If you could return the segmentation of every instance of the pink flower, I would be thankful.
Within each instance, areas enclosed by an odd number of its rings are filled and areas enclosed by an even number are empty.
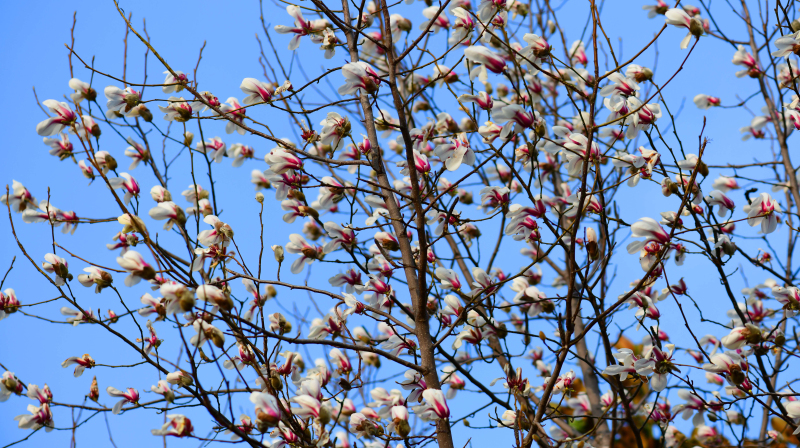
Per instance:
[[[717,216],[723,217],[733,210],[735,206],[734,202],[722,192],[717,190],[713,190],[705,199],[709,206],[718,205]]]
[[[163,72],[166,76],[162,88],[163,93],[168,93],[179,92],[184,89],[184,85],[188,82],[187,76],[181,71],[176,71],[174,76],[169,70]]]
[[[180,438],[188,436],[193,432],[193,428],[190,419],[182,415],[176,414],[166,415],[168,421],[164,424],[160,430],[151,430],[151,433],[156,436],[172,436]]]
[[[167,99],[168,103],[167,107],[162,106],[158,106],[161,112],[166,114],[163,120],[170,121],[177,121],[175,122],[183,123],[191,119],[203,106],[202,102],[194,101],[189,102],[182,97],[171,96]]]
[[[337,224],[331,221],[324,223],[324,228],[331,239],[327,242],[323,248],[323,252],[327,254],[337,249],[340,245],[344,246],[345,250],[351,250],[357,243],[356,235],[354,231],[347,226],[343,228]]]
[[[480,46],[469,46],[464,52],[466,59],[472,62],[473,67],[470,72],[470,80],[472,80],[477,76],[479,80],[485,82],[488,78],[487,70],[497,74],[502,73],[506,68],[506,62],[503,58],[486,47]]]
[[[95,101],[97,94],[97,92],[91,87],[89,83],[84,82],[76,78],[72,78],[68,83],[69,87],[76,91],[70,95],[70,99],[77,104],[85,99],[88,101]]]
[[[778,222],[778,214],[783,211],[776,200],[772,199],[768,193],[762,193],[756,198],[750,204],[743,206],[742,210],[748,215],[747,222],[751,227],[760,224],[761,228],[760,233],[767,234],[774,232],[776,230]]]
[[[269,102],[273,95],[274,91],[271,85],[253,78],[244,78],[240,86],[243,93],[247,95],[242,102],[246,105],[250,105],[265,102]]]
[[[257,423],[262,423],[268,427],[275,426],[280,422],[282,415],[277,399],[271,394],[260,392],[252,392],[250,396],[250,400],[255,406],[255,412]]]
[[[356,291],[356,286],[360,286],[362,282],[361,277],[361,272],[351,268],[343,274],[339,274],[335,275],[328,280],[332,287],[341,287],[346,285],[345,289],[348,294],[352,294]]]
[[[381,82],[380,77],[370,65],[362,61],[346,63],[342,68],[342,73],[345,78],[346,84],[338,88],[338,93],[344,96],[357,94],[361,88],[368,94],[373,94],[377,91]]]
[[[128,173],[121,173],[119,177],[108,179],[109,184],[112,189],[125,189],[125,195],[123,199],[127,205],[133,197],[139,197],[140,189],[138,182]]]
[[[44,138],[42,142],[51,147],[49,153],[63,161],[73,155],[73,144],[71,144],[67,133],[60,134],[60,139],[52,138]]]
[[[121,257],[117,257],[117,263],[129,273],[124,282],[126,286],[132,286],[139,283],[142,279],[149,280],[155,278],[156,272],[149,264],[145,262],[142,256],[136,251],[129,250]]]
[[[56,278],[55,281],[55,286],[61,286],[65,284],[67,279],[72,281],[72,276],[69,272],[68,267],[68,262],[63,258],[51,253],[47,253],[44,257],[46,261],[42,263],[42,267],[46,272],[55,274]]]
[[[306,241],[300,234],[291,234],[289,238],[290,242],[285,246],[287,252],[295,254],[300,254],[302,255],[291,264],[291,273],[298,274],[303,270],[304,264],[311,264],[314,260],[321,259],[324,254],[323,248],[319,246],[313,246]]]
[[[680,49],[686,49],[693,34],[698,37],[703,34],[703,25],[699,18],[692,18],[685,10],[677,8],[667,10],[665,14],[666,18],[666,24],[675,26],[679,28],[685,28],[690,31],[681,42]]]
[[[699,94],[694,97],[693,101],[699,109],[706,110],[712,107],[720,106],[721,102],[719,98],[703,94]]]
[[[44,403],[39,408],[31,404],[26,408],[32,415],[19,415],[13,419],[19,422],[18,426],[22,429],[26,429],[37,430],[45,426],[46,433],[52,431],[54,427],[53,416],[48,403]]]
[[[628,252],[631,254],[641,251],[647,243],[655,242],[661,244],[667,244],[670,240],[669,234],[653,219],[645,216],[631,226],[631,230],[633,237],[641,238],[645,238],[644,240],[631,242],[627,247]]]
[[[442,289],[457,291],[461,288],[461,284],[457,274],[456,274],[454,270],[442,267],[438,267],[435,271],[435,276],[440,280]]]
[[[66,102],[60,102],[50,99],[42,102],[55,116],[49,118],[39,123],[36,128],[37,134],[44,136],[51,136],[56,135],[61,132],[64,128],[72,126],[77,120],[77,116],[69,107]]]
[[[121,397],[122,399],[113,406],[112,413],[116,415],[120,413],[122,409],[122,406],[128,403],[134,404],[138,404],[139,394],[137,390],[132,388],[128,388],[125,392],[119,390],[113,387],[109,386],[107,390],[108,395],[112,397]]]
[[[62,367],[65,368],[76,363],[77,365],[74,371],[74,377],[80,377],[83,373],[85,368],[92,369],[95,365],[95,361],[89,354],[85,354],[81,357],[72,357],[68,358],[62,363]]]
[[[231,97],[226,100],[226,104],[222,104],[219,109],[220,109],[222,113],[229,116],[229,120],[226,125],[226,133],[230,134],[235,131],[244,136],[246,132],[244,128],[238,125],[243,124],[246,113],[246,109],[240,105],[238,99],[234,97]]]
[[[493,101],[491,97],[488,93],[482,91],[475,95],[464,94],[458,97],[458,100],[465,103],[469,102],[477,104],[481,109],[486,110],[492,110],[493,106]]]
[[[784,57],[788,58],[791,54],[796,54],[800,53],[800,31],[782,36],[775,41],[776,51],[770,54],[775,57]]]
[[[436,389],[427,389],[421,394],[425,401],[422,405],[415,406],[411,409],[423,420],[436,420],[449,418],[450,412],[444,393],[440,390]]]
[[[128,87],[123,90],[115,86],[109,86],[104,89],[104,93],[108,101],[107,106],[109,112],[116,112],[122,115],[130,116],[139,110],[134,107],[141,103],[141,93],[135,90],[131,87]]]
[[[270,167],[270,171],[276,174],[281,175],[286,173],[290,170],[301,170],[303,167],[303,161],[292,153],[280,147],[275,147],[265,158],[267,163]]]
[[[286,34],[290,33],[295,34],[287,48],[291,51],[296,50],[299,46],[301,37],[306,35],[310,36],[313,43],[321,43],[321,32],[330,25],[325,19],[311,20],[305,20],[299,8],[293,5],[291,5],[286,8],[287,13],[295,19],[294,27],[279,25],[275,26],[275,31],[281,34]]]

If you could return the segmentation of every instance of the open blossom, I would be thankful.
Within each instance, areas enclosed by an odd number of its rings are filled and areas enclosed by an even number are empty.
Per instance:
[[[46,261],[42,263],[42,267],[46,272],[55,274],[56,278],[54,282],[56,286],[61,286],[65,284],[67,280],[72,280],[72,276],[69,272],[68,267],[68,262],[63,258],[51,253],[47,253],[44,257]]]
[[[75,364],[77,365],[74,371],[74,377],[80,377],[83,373],[85,368],[92,369],[95,365],[95,361],[89,354],[85,354],[81,357],[71,357],[62,362],[62,367],[66,368],[67,367]]]
[[[127,87],[123,90],[115,86],[109,86],[104,89],[104,93],[108,101],[107,106],[108,110],[122,114],[120,115],[132,116],[136,111],[135,107],[141,103],[141,93],[135,90],[131,87]]]
[[[440,144],[435,148],[434,152],[444,163],[448,171],[454,171],[458,169],[462,163],[473,166],[475,162],[475,155],[471,148],[466,134],[460,133],[455,138],[451,138],[446,142]]]
[[[175,121],[181,123],[185,122],[192,118],[203,107],[202,103],[194,101],[187,101],[182,97],[178,97],[170,96],[168,99],[168,106],[158,106],[161,112],[166,114],[163,120],[170,121]]]
[[[291,234],[289,238],[290,242],[285,246],[287,252],[294,254],[301,254],[301,256],[294,261],[291,266],[291,272],[295,274],[299,273],[303,270],[304,264],[310,264],[315,260],[322,259],[324,252],[322,247],[309,244],[300,234]]]
[[[242,101],[245,105],[251,105],[263,102],[268,102],[272,99],[274,92],[273,87],[269,84],[258,80],[254,78],[244,78],[240,86],[243,93],[247,95]]]
[[[145,262],[143,257],[136,251],[129,250],[121,257],[117,257],[117,263],[130,274],[125,278],[125,285],[129,287],[139,283],[142,279],[149,280],[155,278],[156,273],[152,266]]]
[[[449,418],[450,414],[450,410],[447,404],[445,396],[441,390],[435,389],[427,389],[421,393],[425,403],[412,407],[414,413],[424,420],[436,420]]]
[[[461,283],[457,275],[454,270],[441,267],[436,268],[435,274],[440,281],[443,289],[458,291],[461,287]]]
[[[244,124],[244,119],[246,115],[246,109],[240,105],[238,99],[234,97],[231,97],[227,99],[225,103],[220,106],[220,111],[225,115],[228,120],[225,129],[227,134],[232,134],[233,132],[237,132],[241,135],[245,135],[246,131],[240,124]]]
[[[122,399],[115,404],[111,412],[116,415],[120,413],[124,405],[129,403],[132,404],[138,404],[139,398],[139,394],[136,389],[130,388],[123,392],[113,387],[109,386],[107,390],[108,395],[112,397],[121,397]]]
[[[43,105],[49,109],[53,116],[39,123],[36,128],[36,132],[41,136],[51,136],[58,135],[65,128],[69,127],[76,123],[77,119],[77,115],[69,107],[66,102],[60,102],[50,99],[42,102]]]
[[[480,46],[469,46],[464,52],[466,59],[472,63],[473,67],[470,72],[470,79],[477,77],[481,81],[485,82],[488,78],[488,71],[497,74],[502,73],[506,68],[506,62],[503,58],[486,47]]]
[[[323,127],[320,133],[320,142],[325,145],[330,145],[333,151],[339,151],[344,145],[344,137],[351,135],[351,123],[347,117],[343,117],[339,114],[335,112],[329,112],[326,116],[320,123]]]
[[[217,217],[213,215],[204,216],[203,222],[212,226],[213,226],[213,229],[201,231],[197,236],[198,242],[206,246],[219,245],[226,247],[229,245],[234,233],[230,226],[222,221]]]
[[[61,133],[58,138],[43,138],[43,143],[51,147],[49,154],[57,157],[62,161],[73,156],[74,145],[69,140],[68,134],[64,133]]]
[[[779,215],[777,215],[783,211],[777,201],[773,199],[768,193],[762,193],[753,200],[750,204],[743,206],[742,210],[747,214],[747,223],[751,226],[761,225],[760,233],[767,234],[774,232],[777,227]]]
[[[51,432],[54,428],[53,416],[52,414],[49,403],[44,403],[38,407],[30,403],[27,408],[31,415],[23,414],[17,416],[13,419],[19,422],[18,427],[22,429],[26,429],[37,430],[44,427],[46,432]]]
[[[0,198],[0,201],[5,205],[10,206],[11,210],[20,213],[24,212],[27,208],[36,209],[37,202],[28,189],[21,183],[13,179],[11,191],[7,194],[3,194]]]
[[[293,17],[295,21],[293,27],[282,25],[275,26],[275,31],[281,34],[295,34],[290,42],[288,49],[293,51],[299,47],[300,41],[302,36],[309,36],[312,42],[317,44],[322,43],[322,31],[330,26],[326,19],[306,20],[303,16],[301,10],[297,6],[291,5],[286,8],[287,13]]]
[[[342,68],[342,73],[345,78],[346,83],[337,90],[340,95],[351,95],[356,94],[361,88],[368,94],[372,94],[378,91],[381,81],[380,77],[370,65],[362,61],[346,63]]]
[[[120,177],[110,178],[108,180],[109,184],[112,189],[122,189],[125,191],[125,195],[123,199],[126,204],[128,204],[132,198],[139,196],[141,190],[139,185],[135,178],[128,173],[121,173]]]
[[[685,10],[677,8],[667,10],[665,14],[666,18],[665,22],[669,25],[673,25],[679,28],[686,28],[689,32],[680,43],[681,49],[685,49],[688,47],[690,40],[693,35],[699,38],[704,32],[703,24],[699,18],[690,16]]]
[[[156,436],[172,436],[180,438],[188,436],[193,432],[193,428],[190,419],[181,414],[172,414],[166,416],[167,420],[163,425],[161,429],[155,429],[151,430],[151,433]]]
[[[774,43],[777,48],[771,55],[775,57],[784,57],[788,58],[791,54],[796,54],[800,53],[800,31],[799,31],[779,37]]]
[[[699,109],[706,110],[712,107],[720,106],[721,102],[719,98],[710,96],[705,94],[699,94],[694,97],[693,101]]]

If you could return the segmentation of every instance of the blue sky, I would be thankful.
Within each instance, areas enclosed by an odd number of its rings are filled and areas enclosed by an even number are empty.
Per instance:
[[[68,93],[69,68],[64,43],[68,43],[73,11],[78,10],[75,50],[86,62],[94,58],[96,69],[116,75],[122,73],[125,26],[110,1],[47,2],[17,2],[6,5],[0,19],[0,41],[9,43],[0,50],[0,78],[3,82],[6,107],[0,109],[0,121],[6,129],[4,159],[0,167],[0,185],[16,180],[26,185],[39,200],[47,198],[48,186],[54,206],[93,218],[107,218],[119,214],[107,205],[108,193],[100,184],[89,188],[74,163],[53,158],[34,129],[44,116],[35,102],[32,89],[35,85],[39,99],[59,98]],[[262,34],[257,2],[195,2],[191,3],[139,1],[121,4],[139,30],[145,17],[153,46],[176,68],[189,73],[195,66],[200,48],[206,40],[198,77],[201,90],[211,90],[222,100],[230,96],[243,97],[238,86],[244,77],[262,78],[255,32]],[[5,340],[0,362],[28,383],[49,383],[58,401],[76,402],[87,392],[93,373],[99,377],[102,392],[106,386],[147,388],[158,380],[150,370],[104,372],[100,367],[76,379],[58,364],[65,358],[91,352],[99,363],[120,364],[138,361],[124,346],[95,327],[52,324],[17,314],[0,323],[0,339]],[[741,143],[738,129],[751,121],[747,111],[739,109],[697,110],[691,100],[697,92],[720,96],[726,105],[755,93],[755,82],[732,76],[739,69],[729,63],[735,48],[705,37],[680,73],[663,92],[675,117],[686,153],[695,152],[704,114],[709,117],[704,134],[710,137],[707,163],[740,163],[771,158],[769,143]],[[250,181],[250,169],[267,167],[258,159],[233,170],[228,159],[215,167],[216,186],[226,219],[240,235],[252,237],[239,247],[248,260],[255,260],[259,249],[256,239],[258,208]],[[626,1],[624,7],[609,2],[603,21],[619,60],[632,56],[660,28],[663,18],[648,20],[636,1]],[[14,288],[23,304],[47,300],[56,295],[18,250],[6,217],[0,220],[0,269],[4,272],[14,255],[18,260],[4,287]],[[679,271],[703,310],[724,321],[721,311],[731,308],[708,263],[691,257]],[[74,236],[62,236],[56,229],[56,240],[71,251],[115,268],[115,255],[103,247],[118,230],[116,223],[79,227]],[[653,67],[658,53],[656,79],[661,84],[674,73],[687,53],[678,48],[683,32],[668,28],[658,43],[641,57],[638,64]],[[117,447],[138,446],[162,420],[151,412],[134,412],[121,416],[107,416]],[[619,197],[629,205],[622,216],[628,222],[671,209],[656,185],[645,184]],[[17,234],[37,264],[50,249],[50,237],[45,225],[26,225],[14,214]],[[29,399],[15,397],[0,406],[0,445],[23,438],[27,432],[16,429],[15,415],[24,413]],[[341,50],[329,61],[306,39],[297,55],[309,77],[343,64],[345,55]],[[280,220],[271,192],[265,192],[269,211],[265,213],[266,245],[286,244],[291,229]],[[586,17],[585,2],[565,1],[558,8],[568,34],[568,44],[577,39]],[[77,443],[109,444],[103,415],[97,415],[77,435]],[[76,282],[72,285],[93,309],[123,311],[119,301],[109,291],[96,297]],[[144,47],[131,34],[128,49],[128,80],[142,81]],[[631,258],[618,265],[613,295],[624,293],[628,283],[642,276],[636,260]],[[221,124],[209,124],[207,134],[219,135],[228,143],[239,142],[254,145],[260,158],[273,147],[251,136],[226,135]],[[663,314],[672,316],[667,330],[678,345],[688,345],[689,339],[675,319],[677,309],[672,303],[658,304]],[[294,140],[296,131],[286,117],[266,110],[258,118]],[[107,131],[100,142],[126,169],[125,142]],[[458,428],[456,444],[497,440],[498,433]],[[36,435],[20,446],[38,446],[45,441],[65,445],[72,435],[66,430]],[[311,305],[304,295],[284,290],[279,294],[280,306],[303,311]],[[265,20],[270,27],[291,22],[283,7],[265,3]],[[148,61],[148,83],[162,82],[164,69],[152,56]],[[66,303],[55,302],[36,308],[36,314],[60,321],[59,308]],[[192,182],[184,173],[175,173],[170,188],[175,197]],[[315,268],[308,284],[325,285],[333,267]],[[503,268],[514,272],[523,259],[509,248]],[[271,33],[278,49],[288,60],[288,37]],[[729,13],[720,10],[717,22],[734,23],[732,33],[745,33]],[[197,417],[195,428],[210,429],[210,421],[190,408],[185,414]],[[92,74],[73,58],[75,76],[88,82]],[[71,419],[69,412],[57,409],[56,426],[63,427]],[[142,286],[124,297],[130,306],[137,306]],[[116,82],[95,75],[94,84],[98,91]],[[751,269],[745,271],[751,285],[761,282],[765,277]],[[295,62],[291,78],[296,86],[305,82]],[[75,275],[86,264],[67,256]],[[273,275],[275,266],[270,253],[265,259],[265,271]],[[307,273],[292,277],[285,266],[283,277],[302,283]],[[736,288],[745,286],[741,273],[731,276]],[[763,246],[758,240],[739,243],[753,250]],[[149,99],[166,97],[152,88],[144,93]],[[132,335],[137,330],[129,321],[118,325]],[[699,317],[692,306],[684,308],[695,323]],[[423,18],[416,11],[408,14],[416,26]],[[762,104],[757,98],[747,104],[756,113]],[[153,179],[142,178],[143,193],[153,185]],[[744,205],[742,190],[733,195],[737,205]],[[197,442],[169,441],[172,446],[188,446]],[[343,79],[335,73],[330,82],[337,87]],[[145,193],[142,214],[152,205]],[[163,131],[166,127],[156,110],[156,122]],[[708,324],[700,324],[699,335],[711,330]],[[159,148],[161,137],[153,133],[154,147]],[[114,402],[100,392],[104,403],[111,406]],[[251,411],[249,403],[240,403],[242,411]],[[500,376],[494,369],[485,378]],[[551,42],[560,52],[561,42]],[[743,232],[755,237],[754,229]]]

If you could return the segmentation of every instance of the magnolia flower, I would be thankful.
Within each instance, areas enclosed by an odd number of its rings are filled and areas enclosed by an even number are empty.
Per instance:
[[[321,32],[326,28],[330,26],[326,19],[306,20],[297,6],[291,5],[286,8],[287,13],[295,19],[294,27],[279,25],[275,26],[275,31],[281,34],[295,34],[287,48],[291,51],[295,50],[299,47],[301,36],[310,36],[313,43],[321,43]]]
[[[76,91],[72,94],[70,94],[70,98],[76,105],[85,99],[90,102],[96,100],[97,92],[92,88],[90,84],[82,81],[76,78],[72,78],[68,83],[69,87]]]
[[[762,193],[749,204],[742,207],[743,211],[747,214],[747,223],[751,226],[761,225],[760,233],[767,234],[771,233],[776,230],[778,222],[778,214],[783,211],[776,200],[772,199],[768,193]]]
[[[82,312],[72,309],[68,307],[62,307],[60,311],[62,315],[67,316],[71,316],[66,319],[66,323],[71,323],[75,326],[82,322],[91,322],[95,321],[94,313],[91,309],[86,314]]]
[[[747,324],[744,326],[736,327],[732,329],[728,335],[724,337],[720,341],[724,347],[730,350],[736,350],[746,345],[758,344],[762,339],[762,335],[761,330],[756,326],[751,324]]]
[[[442,267],[438,267],[435,271],[435,276],[440,280],[442,289],[457,291],[461,288],[461,284],[457,274],[456,274],[454,270]]]
[[[303,167],[303,161],[297,157],[294,153],[280,147],[276,147],[265,156],[265,160],[270,167],[270,171],[275,174],[280,175],[286,174],[291,170],[301,170]]]
[[[113,189],[125,189],[125,195],[123,199],[127,205],[133,197],[138,197],[140,192],[140,187],[137,181],[128,173],[120,173],[121,177],[109,178],[108,180],[109,186]]]
[[[0,380],[0,403],[8,400],[12,394],[21,395],[24,389],[24,384],[15,376],[13,372],[5,371]]]
[[[39,123],[36,128],[36,132],[41,136],[53,136],[59,134],[65,127],[69,127],[76,123],[77,119],[77,115],[69,107],[66,102],[60,102],[50,99],[42,102],[43,105],[47,107],[54,116],[47,119]]]
[[[339,87],[338,92],[341,95],[349,95],[358,94],[359,90],[363,89],[365,93],[370,94],[377,92],[381,82],[380,77],[370,65],[362,61],[346,63],[342,68],[342,73],[346,81],[345,85]]]
[[[462,163],[472,166],[475,162],[475,156],[473,151],[470,146],[467,135],[463,133],[459,133],[455,138],[451,138],[448,142],[444,142],[435,147],[434,153],[441,158],[444,163],[448,171],[454,171],[458,169]]]
[[[156,436],[172,436],[182,438],[191,435],[193,428],[190,419],[181,414],[173,414],[165,416],[168,421],[164,423],[160,430],[155,429],[151,430],[151,433]]]
[[[775,57],[784,57],[788,58],[791,54],[796,54],[800,53],[800,31],[798,31],[793,33],[781,36],[774,43],[777,48],[777,50],[770,54]]]
[[[665,21],[667,25],[673,25],[679,28],[685,28],[690,31],[681,42],[680,49],[685,49],[688,47],[690,40],[693,35],[698,38],[704,33],[703,24],[698,17],[691,17],[685,10],[677,8],[667,10],[665,14],[666,19]]]
[[[61,286],[65,284],[67,279],[72,281],[72,276],[69,272],[68,267],[68,262],[63,258],[51,253],[47,253],[44,257],[46,261],[42,263],[42,267],[46,272],[55,274],[56,277],[54,282],[56,286]]]
[[[137,390],[132,388],[128,388],[125,392],[119,390],[113,387],[109,386],[107,390],[108,395],[112,397],[121,397],[122,399],[113,406],[112,413],[116,415],[120,413],[122,409],[122,406],[128,403],[134,404],[138,404],[139,398],[139,394]]]
[[[164,230],[171,230],[174,224],[178,224],[181,228],[186,222],[186,218],[183,209],[172,201],[166,201],[162,202],[159,202],[156,207],[152,208],[148,213],[151,218],[158,220],[168,220],[164,225]]]
[[[487,70],[497,74],[505,71],[506,67],[506,63],[503,58],[486,47],[480,46],[469,46],[464,52],[466,59],[472,63],[473,67],[470,72],[470,80],[472,80],[477,76],[480,81],[486,82],[488,78]]]
[[[10,206],[11,210],[21,213],[27,209],[36,209],[37,202],[28,189],[21,183],[13,179],[11,190],[9,194],[4,194],[0,197],[0,201],[5,205]]]
[[[425,421],[430,420],[448,419],[450,415],[450,410],[447,404],[444,393],[440,390],[436,389],[427,389],[422,392],[422,396],[425,401],[422,405],[412,407],[412,411]]]
[[[693,101],[698,108],[703,110],[707,110],[711,107],[720,106],[721,102],[719,98],[703,94],[699,94],[694,97]]]
[[[265,427],[271,427],[276,426],[281,419],[282,414],[276,398],[272,395],[268,393],[258,392],[252,392],[250,395],[250,400],[255,406],[256,424]]]
[[[269,102],[274,94],[274,89],[270,84],[260,81],[254,78],[244,78],[240,86],[243,93],[247,95],[242,101],[245,105],[251,105],[264,102]]]
[[[226,145],[219,137],[215,137],[205,142],[199,141],[196,146],[196,150],[201,153],[209,155],[211,160],[215,161],[216,163],[220,163],[223,157],[226,153]],[[186,194],[184,191],[184,195],[187,199],[187,201],[194,202]]]
[[[291,272],[295,274],[300,273],[303,269],[304,264],[311,264],[315,260],[322,259],[324,252],[322,247],[318,246],[313,246],[306,241],[300,234],[291,234],[289,238],[290,242],[285,247],[286,251],[293,254],[300,254],[302,255],[291,264]]]
[[[135,107],[141,103],[141,93],[135,90],[131,87],[128,87],[123,90],[115,86],[109,86],[104,89],[104,93],[108,101],[107,106],[109,112],[116,112],[122,115],[131,116],[139,111]]]
[[[241,125],[243,124],[246,113],[246,109],[240,105],[238,99],[234,97],[231,97],[226,100],[226,104],[222,104],[219,108],[223,115],[225,115],[228,120],[225,130],[226,130],[227,135],[237,131],[240,135],[245,135],[246,131]]]
[[[713,190],[705,199],[709,206],[718,205],[717,216],[723,217],[734,210],[735,206],[734,202],[727,196],[722,192],[717,190]]]
[[[63,368],[65,368],[76,363],[77,365],[74,371],[74,377],[80,377],[83,373],[85,368],[92,369],[95,365],[95,361],[89,354],[85,354],[81,357],[72,357],[68,358],[61,364]]]
[[[202,103],[195,101],[188,101],[181,97],[170,96],[167,100],[169,105],[165,106],[158,106],[161,112],[165,113],[164,120],[169,121],[175,121],[181,123],[185,122],[192,118],[195,113],[199,112],[203,105]]]
[[[22,429],[30,429],[35,431],[45,426],[45,431],[48,432],[52,431],[54,427],[53,417],[49,403],[43,403],[41,406],[37,407],[30,403],[27,408],[31,415],[22,414],[15,417],[14,420],[19,422],[18,427]]]
[[[320,123],[323,127],[320,133],[320,142],[324,145],[330,145],[333,151],[339,151],[344,145],[344,137],[345,137],[351,134],[351,125],[348,118],[342,116],[335,112],[329,112],[326,116]]]
[[[121,257],[117,257],[117,263],[130,274],[125,279],[125,285],[129,287],[138,284],[142,279],[151,280],[156,277],[156,273],[152,266],[145,262],[142,255],[135,251],[129,250]]]
[[[218,245],[219,246],[226,247],[229,245],[234,233],[230,226],[222,221],[217,217],[213,215],[209,215],[204,217],[203,221],[215,228],[201,231],[197,236],[198,242],[206,246]]]
[[[645,238],[644,240],[631,242],[627,247],[628,253],[633,254],[640,251],[649,243],[653,242],[664,245],[670,241],[670,236],[653,218],[645,217],[634,223],[631,227],[632,236]]]

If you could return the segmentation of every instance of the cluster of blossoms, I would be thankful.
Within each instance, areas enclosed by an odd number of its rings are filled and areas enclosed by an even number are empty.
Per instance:
[[[96,372],[81,409],[122,414],[156,408],[165,411],[152,435],[207,440],[206,431],[252,446],[339,448],[417,447],[433,439],[443,448],[462,443],[453,426],[481,416],[487,400],[494,409],[487,421],[517,446],[612,446],[615,436],[639,446],[762,446],[797,441],[800,405],[791,366],[797,356],[798,276],[793,264],[800,179],[790,160],[788,138],[800,125],[800,95],[797,91],[800,22],[779,23],[780,37],[763,36],[743,1],[748,37],[735,39],[718,28],[711,9],[657,2],[644,7],[650,19],[663,15],[664,25],[653,41],[673,39],[671,27],[685,28],[680,66],[663,75],[639,63],[652,42],[629,60],[618,59],[600,22],[601,8],[589,7],[593,32],[569,44],[553,10],[511,0],[454,1],[423,7],[417,18],[384,1],[336,6],[313,0],[313,6],[287,5],[293,25],[275,25],[278,45],[306,53],[309,39],[335,67],[304,83],[292,71],[241,80],[236,95],[222,102],[188,75],[165,64],[162,98],[149,98],[138,84],[107,85],[100,96],[92,84],[72,77],[67,101],[43,100],[48,118],[35,127],[53,157],[106,196],[115,209],[110,219],[92,219],[92,210],[62,211],[15,180],[2,199],[13,221],[46,226],[48,250],[37,258],[18,245],[42,279],[36,287],[55,289],[65,323],[120,338],[139,360],[150,371],[137,386],[114,379],[100,353],[70,356],[60,364],[78,378],[88,369]],[[758,91],[740,103],[692,91],[694,105],[710,117],[759,97],[765,107],[741,131],[743,141],[768,140],[774,147],[755,163],[732,164],[703,133],[696,149],[690,149],[662,92],[695,57],[714,41],[734,46],[731,74]],[[53,410],[71,405],[54,401],[49,387],[26,383],[7,371],[0,382],[0,401],[25,396],[37,403],[15,419],[23,430],[55,429]],[[0,320],[29,315],[53,301],[22,303],[12,288],[0,291]],[[103,242],[71,253],[56,241],[55,226],[68,238],[92,225],[101,225]],[[277,137],[260,113],[285,113],[294,127]],[[249,169],[257,203],[241,201],[238,168]],[[204,408],[214,423],[196,431],[185,407]],[[124,305],[125,313],[95,311],[94,298],[108,296]],[[177,150],[173,160],[154,158],[155,134]],[[763,283],[739,290],[732,272],[769,277]],[[310,91],[327,101],[324,107],[309,108]],[[285,69],[275,46],[275,62],[263,55],[269,67]],[[131,159],[126,173],[113,154]],[[714,288],[715,302],[695,299]],[[696,281],[700,266],[714,281]]]

